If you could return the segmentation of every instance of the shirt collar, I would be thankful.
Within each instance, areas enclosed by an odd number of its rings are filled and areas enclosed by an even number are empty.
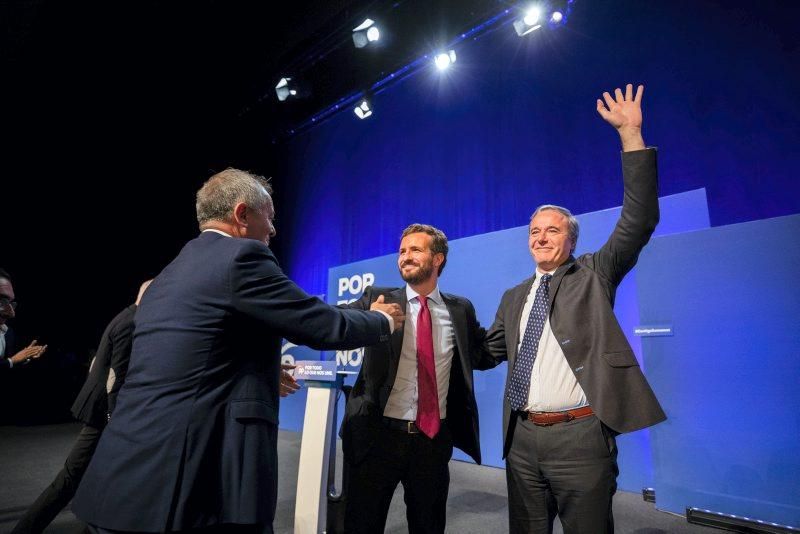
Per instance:
[[[433,301],[436,305],[441,305],[443,301],[441,295],[440,291],[437,285],[431,293],[427,296],[429,300]],[[407,283],[406,288],[406,292],[407,300],[410,301],[415,298],[416,298],[420,295],[410,287]]]
[[[208,228],[210,229],[205,229],[200,233],[208,232],[212,232],[217,233],[224,236],[228,237],[232,237],[231,235],[227,233],[220,230],[214,229]]]
[[[2,324],[1,326],[0,324],[0,335],[5,335],[8,330],[8,326],[6,324]]]
[[[535,273],[535,278],[540,279],[543,275],[548,274],[552,276],[556,271],[558,269],[556,269],[549,271],[544,271],[540,269],[537,266]]]

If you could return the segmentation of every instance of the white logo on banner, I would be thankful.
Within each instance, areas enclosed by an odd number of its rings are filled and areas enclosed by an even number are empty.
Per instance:
[[[364,354],[364,347],[356,349],[336,352],[336,360],[338,366],[344,366],[357,367],[361,365]]]
[[[297,345],[287,341],[282,347],[281,352],[282,356],[281,361],[282,364],[295,365],[295,358],[292,354],[287,354],[287,351],[293,348],[297,348]]]
[[[338,278],[338,297],[337,304],[348,304],[357,300],[366,288],[374,284],[375,278],[375,274],[369,272],[346,277]],[[353,367],[359,367],[362,362],[364,354],[364,348],[341,351],[336,351],[336,361],[338,366]]]
[[[374,284],[374,273],[364,273],[360,275],[356,274],[348,278],[346,277],[338,279],[338,296],[337,305],[344,304],[348,304],[354,302],[366,288]],[[348,295],[342,298],[347,292]]]

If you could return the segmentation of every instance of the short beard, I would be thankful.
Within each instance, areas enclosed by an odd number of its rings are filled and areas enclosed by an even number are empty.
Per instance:
[[[418,285],[430,279],[433,274],[433,263],[428,263],[426,264],[422,264],[414,274],[405,275],[402,269],[400,269],[400,275],[405,282],[411,285]]]

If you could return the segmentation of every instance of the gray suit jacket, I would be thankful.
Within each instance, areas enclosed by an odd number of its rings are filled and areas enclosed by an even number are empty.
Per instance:
[[[619,433],[634,431],[663,421],[666,417],[638,364],[637,360],[613,312],[616,289],[624,277],[635,265],[639,254],[648,241],[659,220],[656,155],[655,149],[622,153],[624,196],[621,216],[608,241],[596,252],[570,258],[556,270],[550,284],[549,304],[551,328],[590,404],[601,421],[612,430]],[[533,276],[506,292],[502,297],[495,320],[487,336],[483,366],[495,364],[507,359],[509,372],[513,368],[516,357],[522,309],[533,282]],[[508,454],[516,421],[504,394],[504,457]]]

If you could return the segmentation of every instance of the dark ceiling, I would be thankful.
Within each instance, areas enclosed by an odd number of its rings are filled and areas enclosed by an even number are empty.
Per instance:
[[[506,3],[495,0],[313,0],[302,2],[247,2],[203,0],[177,2],[138,0],[134,2],[30,0],[0,2],[0,126],[3,130],[0,172],[1,266],[12,273],[21,307],[15,326],[22,340],[37,337],[55,347],[93,347],[106,321],[133,297],[140,281],[157,273],[196,232],[193,194],[208,176],[230,165],[272,176],[277,190],[291,187],[291,176],[281,176],[279,163],[285,131],[338,98],[363,87],[501,9]],[[278,104],[274,96],[274,84],[287,71],[312,81],[313,96],[308,101]],[[355,50],[349,32],[368,15],[380,23],[384,30],[381,48]],[[273,245],[279,258],[284,246],[279,234]],[[276,205],[278,222],[283,210],[291,207]]]

